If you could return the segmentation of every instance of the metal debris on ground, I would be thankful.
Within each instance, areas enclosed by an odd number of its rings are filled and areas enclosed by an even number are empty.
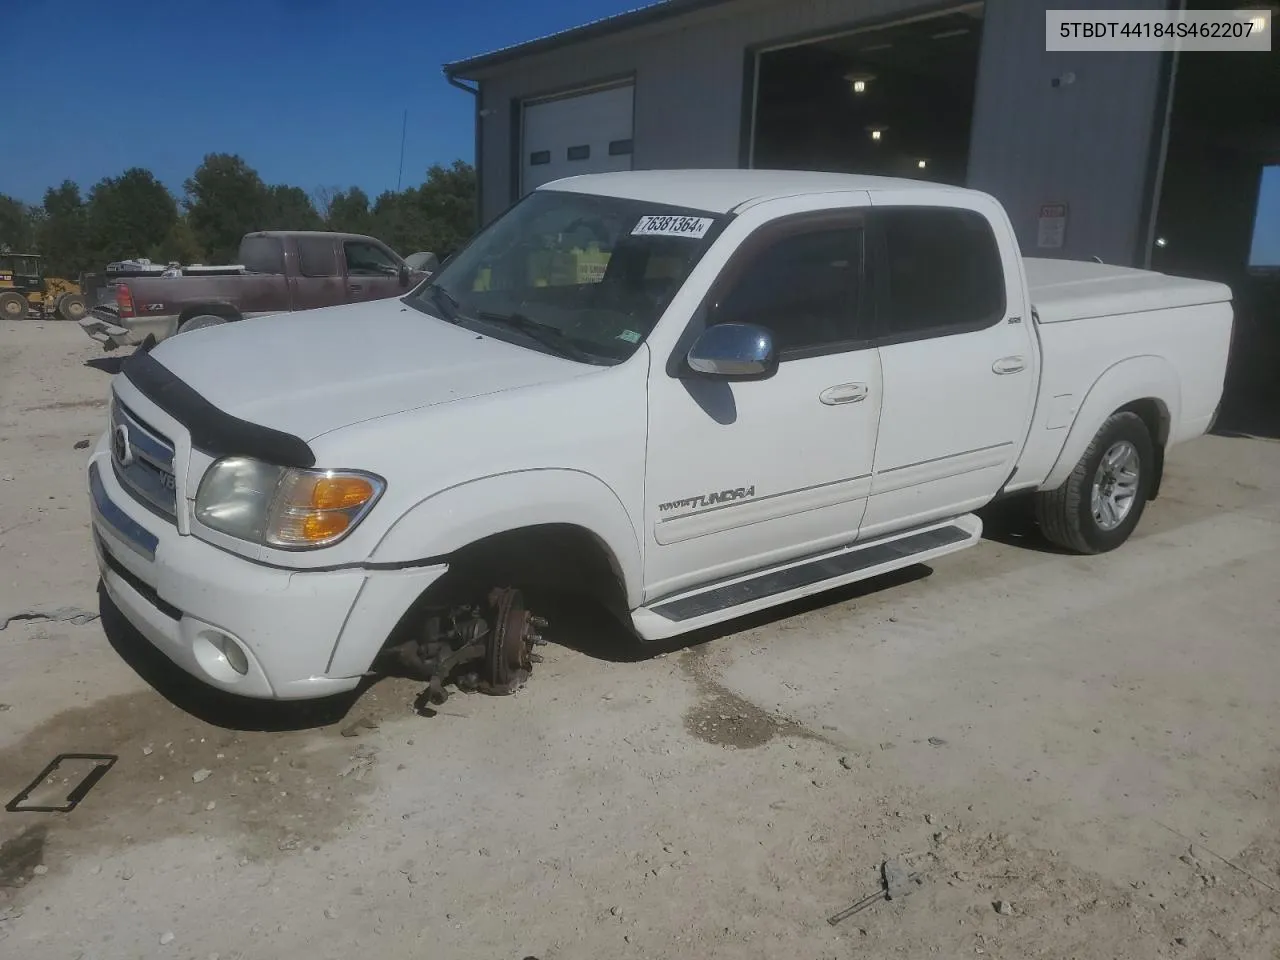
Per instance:
[[[922,881],[918,873],[910,872],[901,860],[885,860],[881,865],[882,889],[857,901],[844,910],[828,918],[828,923],[834,926],[881,900],[895,900],[908,896],[918,888]]]
[[[364,743],[354,751],[350,763],[340,772],[339,777],[354,776],[356,780],[362,781],[375,766],[378,748]]]
[[[34,608],[0,616],[0,631],[7,629],[12,622],[22,621],[70,622],[76,625],[83,625],[98,619],[100,614],[73,606],[64,606],[53,608]]]
[[[400,661],[428,682],[427,699],[434,704],[443,704],[449,697],[444,685],[452,681],[460,690],[502,695],[513,693],[526,682],[538,657],[531,649],[545,642],[537,631],[547,626],[547,621],[525,610],[521,592],[513,588],[493,589],[482,604],[455,607],[428,615],[421,636],[396,648]]]

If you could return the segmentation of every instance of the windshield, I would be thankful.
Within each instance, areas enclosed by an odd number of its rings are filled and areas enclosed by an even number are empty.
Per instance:
[[[702,212],[637,201],[541,189],[524,199],[483,231],[425,284],[404,299],[419,310],[533,348],[590,363],[613,364],[630,357],[649,333],[716,233],[721,218]]]

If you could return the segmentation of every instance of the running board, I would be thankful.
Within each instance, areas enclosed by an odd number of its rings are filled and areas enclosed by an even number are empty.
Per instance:
[[[826,553],[728,579],[692,590],[664,597],[632,612],[633,627],[643,640],[664,639],[923,562],[973,546],[981,538],[982,522],[977,516],[970,514],[946,522],[840,548]]]

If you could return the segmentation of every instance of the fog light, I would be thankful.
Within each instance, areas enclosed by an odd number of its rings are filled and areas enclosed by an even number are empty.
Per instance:
[[[248,673],[248,657],[235,641],[225,635],[220,635],[218,642],[219,648],[228,663],[235,672],[243,676]]]

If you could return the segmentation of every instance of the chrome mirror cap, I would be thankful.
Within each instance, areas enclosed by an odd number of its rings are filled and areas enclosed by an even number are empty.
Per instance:
[[[764,379],[776,372],[778,362],[771,332],[766,328],[752,324],[725,323],[707,327],[688,352],[687,361],[689,368],[696,373],[714,377],[734,379]]]

